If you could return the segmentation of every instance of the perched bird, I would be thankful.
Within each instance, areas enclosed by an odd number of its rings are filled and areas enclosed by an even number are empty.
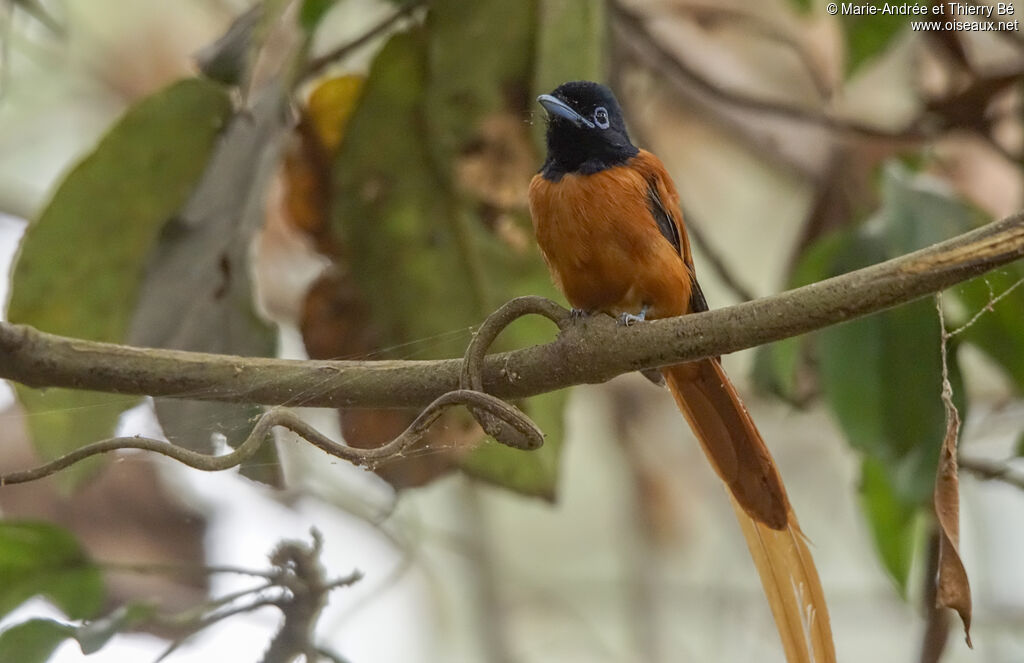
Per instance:
[[[616,317],[624,325],[708,310],[697,279],[675,185],[657,156],[631,143],[619,103],[609,88],[591,81],[573,81],[537,98],[548,114],[546,161],[530,184],[529,201],[537,241],[554,280],[578,316],[605,313]],[[714,468],[728,488],[772,610],[789,661],[835,661],[828,613],[817,572],[773,459],[717,357],[663,367],[664,380]]]

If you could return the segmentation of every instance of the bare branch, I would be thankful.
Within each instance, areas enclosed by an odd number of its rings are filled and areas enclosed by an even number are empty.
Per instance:
[[[980,459],[965,457],[961,455],[959,459],[959,466],[982,480],[997,480],[1024,490],[1024,475],[1015,473],[1007,464]]]
[[[341,45],[318,57],[311,59],[302,74],[302,80],[308,80],[314,77],[332,63],[338,61],[395,26],[400,20],[410,15],[413,11],[426,4],[426,0],[410,0],[392,14],[381,21],[353,40]]]
[[[820,111],[769,99],[751,96],[745,93],[723,87],[680,60],[666,48],[649,32],[644,15],[618,2],[612,2],[610,6],[615,20],[613,27],[626,37],[625,41],[641,62],[663,75],[666,80],[677,87],[699,90],[710,97],[734,106],[825,128],[838,133],[873,139],[916,141],[926,136],[916,125],[895,131],[833,116]]]
[[[808,332],[906,303],[1024,257],[1024,214],[1018,214],[925,249],[879,264],[777,295],[707,312],[620,328],[607,316],[595,316],[567,327],[553,343],[487,356],[482,369],[483,390],[500,398],[521,398],[584,383],[599,383],[623,373],[732,352]],[[460,359],[421,361],[303,361],[244,357],[140,348],[66,338],[40,332],[26,326],[0,323],[0,376],[34,387],[64,387],[122,393],[276,405],[327,407],[422,407],[458,386],[463,365]]]
[[[482,411],[516,431],[527,449],[540,447],[544,436],[532,421],[514,407],[484,393],[466,390],[453,390],[440,396],[424,409],[402,434],[387,444],[373,448],[355,448],[338,444],[318,431],[289,410],[277,409],[266,412],[257,421],[253,429],[244,441],[230,453],[217,456],[199,453],[156,439],[140,437],[117,437],[86,445],[36,468],[0,475],[0,486],[24,483],[44,478],[93,456],[126,449],[144,450],[163,455],[195,469],[206,471],[223,471],[237,466],[256,453],[273,427],[279,426],[292,431],[310,443],[331,455],[361,466],[369,466],[402,456],[403,452],[421,439],[434,421],[447,409],[455,405],[466,405]]]

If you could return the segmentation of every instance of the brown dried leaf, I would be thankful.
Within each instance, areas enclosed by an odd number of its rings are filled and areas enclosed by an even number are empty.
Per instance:
[[[970,628],[972,608],[969,580],[958,551],[959,533],[959,492],[957,458],[957,442],[960,424],[959,414],[952,401],[952,392],[948,380],[944,380],[942,399],[946,409],[947,426],[940,457],[934,492],[934,506],[940,529],[939,558],[936,598],[936,606],[952,608],[957,611],[964,625],[966,642],[971,648]]]

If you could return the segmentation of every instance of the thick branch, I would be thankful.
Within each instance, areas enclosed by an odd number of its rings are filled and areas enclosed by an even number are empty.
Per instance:
[[[571,325],[552,343],[488,356],[483,369],[484,391],[502,398],[520,398],[583,383],[600,383],[625,372],[727,353],[794,336],[902,304],[936,292],[1024,256],[1024,214],[1018,214],[912,254],[794,290],[723,309],[621,328],[602,315]],[[21,325],[0,324],[0,376],[34,387],[65,387],[121,393],[280,405],[332,407],[421,407],[458,386],[463,360],[407,361],[303,361],[253,358],[137,348],[65,338],[43,333]]]

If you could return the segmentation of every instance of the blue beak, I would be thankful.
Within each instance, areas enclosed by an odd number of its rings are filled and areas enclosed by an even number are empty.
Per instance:
[[[544,94],[537,97],[537,100],[544,108],[551,117],[559,117],[568,121],[578,127],[594,128],[595,124],[585,118],[563,101],[549,94]]]

